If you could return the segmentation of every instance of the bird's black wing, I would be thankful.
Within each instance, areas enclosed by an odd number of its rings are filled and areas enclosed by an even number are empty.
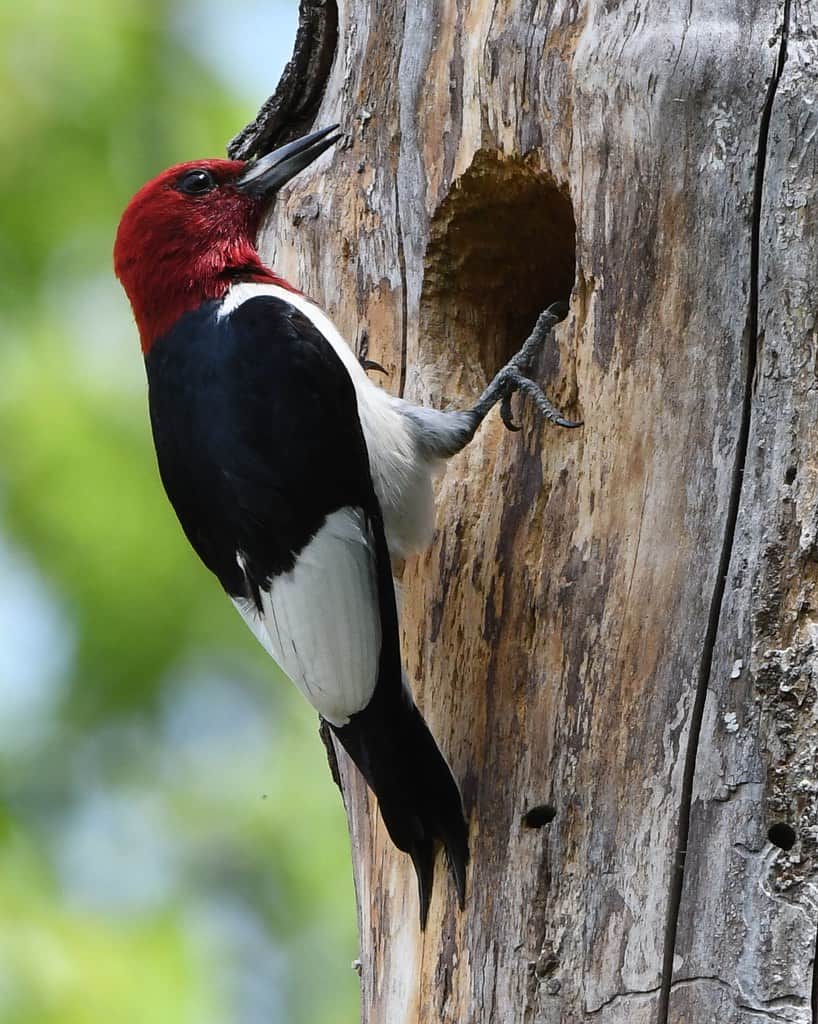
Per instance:
[[[377,564],[385,551],[380,510],[373,489],[353,384],[337,353],[306,316],[279,298],[264,296],[247,300],[221,319],[212,306],[180,322],[172,333],[157,342],[147,359],[153,429],[162,479],[186,534],[206,565],[217,575],[260,640],[321,713],[332,722],[341,725],[370,701],[385,659],[399,676],[400,669],[393,587],[381,582]]]

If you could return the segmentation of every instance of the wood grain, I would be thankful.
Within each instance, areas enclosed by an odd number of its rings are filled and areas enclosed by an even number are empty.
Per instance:
[[[263,245],[278,269],[326,306],[346,335],[391,371],[388,386],[415,401],[441,405],[469,403],[549,302],[571,293],[571,312],[535,373],[553,399],[586,427],[572,434],[544,426],[524,409],[522,434],[508,434],[494,414],[440,482],[435,544],[402,573],[403,650],[418,701],[462,785],[471,820],[473,859],[466,912],[459,915],[450,890],[438,887],[425,936],[418,931],[412,867],[392,847],[362,782],[340,755],[359,901],[363,1020],[369,1024],[517,1024],[812,1021],[811,990],[816,931],[816,723],[818,616],[816,249],[816,15],[807,4],[714,0],[684,6],[631,0],[436,0],[352,0],[340,6],[337,49],[315,125],[341,120],[349,141],[282,196],[267,225]],[[772,824],[791,826],[797,839],[787,854],[767,839]],[[557,815],[539,829],[524,826],[525,812],[547,804]],[[688,809],[691,830],[684,869],[677,848]],[[774,85],[783,24],[790,26],[786,60]]]

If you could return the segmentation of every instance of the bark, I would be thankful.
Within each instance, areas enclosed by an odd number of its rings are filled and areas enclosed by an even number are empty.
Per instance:
[[[571,312],[535,373],[552,399],[586,426],[573,434],[547,427],[524,410],[522,434],[508,434],[494,414],[438,485],[438,532],[430,552],[406,564],[402,582],[403,651],[418,702],[463,787],[474,849],[466,912],[458,913],[450,886],[438,884],[425,936],[418,930],[415,884],[409,860],[393,849],[361,780],[339,752],[359,903],[363,1020],[372,1024],[517,1024],[814,1021],[812,977],[818,904],[818,767],[816,761],[818,674],[818,166],[818,14],[806,0],[704,0],[691,6],[641,0],[348,0],[338,11],[337,44],[314,125],[342,121],[349,141],[297,181],[272,212],[263,241],[276,267],[327,308],[348,338],[391,371],[386,386],[416,401],[440,406],[469,404],[550,302],[571,293]],[[242,144],[269,149],[288,128],[285,101],[272,128],[262,122]]]

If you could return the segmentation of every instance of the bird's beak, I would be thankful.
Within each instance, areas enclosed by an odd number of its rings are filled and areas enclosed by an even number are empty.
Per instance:
[[[269,195],[278,189],[311,163],[328,148],[341,138],[341,133],[333,134],[339,129],[339,125],[335,124],[287,144],[253,162],[236,181],[236,187],[243,192],[259,197]]]

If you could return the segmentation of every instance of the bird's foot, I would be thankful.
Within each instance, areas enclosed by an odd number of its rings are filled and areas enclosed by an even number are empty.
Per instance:
[[[534,362],[534,358],[555,325],[567,315],[568,303],[558,302],[549,306],[540,316],[530,335],[521,348],[499,372],[473,408],[473,413],[481,420],[493,406],[499,402],[501,419],[508,430],[517,431],[521,428],[514,422],[511,404],[511,397],[518,392],[531,398],[541,415],[550,422],[565,428],[575,428],[582,425],[582,421],[571,421],[564,417],[549,400],[537,383],[525,375]]]
[[[576,428],[582,425],[582,421],[571,421],[564,417],[549,400],[537,383],[525,376],[514,367],[506,367],[504,377],[504,392],[500,402],[500,416],[507,429],[517,432],[522,428],[514,422],[511,404],[512,394],[519,392],[531,398],[539,412],[544,418],[558,426],[565,428]]]

